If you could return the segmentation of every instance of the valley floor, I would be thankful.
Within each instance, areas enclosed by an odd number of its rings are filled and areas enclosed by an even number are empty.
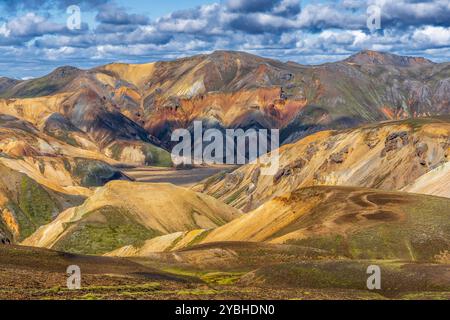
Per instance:
[[[124,174],[125,173],[139,182],[158,183],[169,183],[180,186],[189,187],[194,185],[218,173],[225,171],[231,171],[237,167],[235,166],[231,165],[217,165],[211,166],[183,170],[179,170],[171,168],[157,167],[151,167],[149,166],[132,168],[123,170]]]
[[[368,261],[310,261],[305,265],[308,269],[323,274],[308,286],[296,286],[299,279],[290,278],[290,269],[294,269],[296,265],[268,263],[270,273],[260,273],[258,282],[251,280],[251,270],[244,259],[239,265],[233,265],[234,271],[230,271],[228,266],[223,272],[213,268],[199,269],[192,265],[172,263],[163,263],[161,257],[131,260],[125,259],[75,255],[36,248],[12,246],[1,246],[0,251],[0,299],[14,300],[19,299],[95,300],[100,299],[123,300],[145,299],[156,300],[275,300],[279,299],[310,300],[330,299],[334,300],[401,299],[450,299],[450,291],[438,290],[423,280],[421,288],[408,287],[408,278],[418,272],[425,278],[438,271],[445,271],[446,266],[424,265],[407,266],[408,270],[416,269],[413,273],[408,273],[405,278],[400,277],[399,289],[394,288],[378,291],[363,289],[365,283],[359,280],[353,289],[355,279],[350,280],[349,277],[360,278],[348,272],[341,279],[342,272],[372,263]],[[81,290],[69,290],[66,286],[67,276],[65,272],[67,265],[79,265],[82,271],[81,283]],[[397,268],[405,267],[399,262],[385,261],[381,264],[393,279],[399,275],[390,275]],[[329,286],[329,281],[335,281],[334,288]],[[444,278],[431,280],[446,282]],[[291,286],[286,286],[285,282],[292,282]],[[326,271],[331,265],[333,272]],[[282,273],[283,280],[276,278]],[[277,286],[273,281],[280,282]]]

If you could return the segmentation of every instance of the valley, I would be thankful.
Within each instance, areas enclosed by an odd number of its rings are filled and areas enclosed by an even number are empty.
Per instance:
[[[223,172],[229,172],[236,168],[236,166],[230,165],[214,165],[212,166],[204,166],[197,168],[182,170],[172,168],[150,167],[136,167],[123,170],[125,174],[139,182],[158,183],[170,183],[178,186],[187,187],[191,187],[210,177]]]
[[[240,52],[218,51],[211,54],[139,65],[114,63],[85,70],[63,66],[41,78],[13,81],[1,80],[0,95],[0,299],[334,299],[450,299],[450,64],[365,50],[342,61],[316,66],[306,66],[267,59]],[[193,132],[194,121],[201,121],[205,129],[280,129],[281,145],[277,152],[279,166],[273,175],[261,174],[267,164],[174,166],[171,135],[177,128]],[[79,265],[83,281],[80,291],[66,288],[68,265]],[[368,266],[379,265],[382,275],[382,290],[367,289]]]

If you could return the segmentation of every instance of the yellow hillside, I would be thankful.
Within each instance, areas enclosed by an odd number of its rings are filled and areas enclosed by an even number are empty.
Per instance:
[[[97,253],[104,253],[138,241],[150,239],[155,236],[197,229],[210,229],[224,224],[240,216],[240,212],[206,195],[196,193],[190,190],[167,184],[153,184],[119,181],[113,181],[96,191],[82,206],[69,209],[59,215],[57,219],[48,225],[42,227],[34,234],[23,242],[24,245],[61,249],[72,252]]]
[[[147,80],[153,75],[155,63],[139,64],[130,64],[114,63],[102,67],[106,70],[111,71],[115,73],[122,79],[134,85],[139,88],[142,88]]]

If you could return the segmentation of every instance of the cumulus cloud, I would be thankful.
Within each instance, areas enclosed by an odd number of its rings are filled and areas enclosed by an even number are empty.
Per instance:
[[[131,14],[127,12],[125,8],[117,6],[113,4],[107,4],[100,6],[100,10],[96,17],[96,21],[110,25],[144,25],[149,23],[149,20],[147,16],[136,14]]]
[[[413,26],[435,25],[442,26],[450,26],[450,0],[435,0],[431,1],[419,0],[399,0],[395,1],[389,0],[370,0],[369,3],[379,6],[381,8],[384,27],[400,27],[405,28]]]
[[[3,24],[0,28],[0,44],[5,44],[18,45],[28,41],[31,39],[45,35],[54,34],[66,34],[70,32],[65,25],[52,22],[45,17],[37,15],[34,13],[28,13],[22,16],[17,17]]]
[[[248,13],[251,12],[264,12],[271,11],[275,6],[280,4],[281,0],[229,0],[225,3],[227,7],[230,11]]]
[[[218,0],[212,3],[174,12],[152,20],[135,9],[134,14],[113,0],[77,0],[84,17],[86,12],[96,21],[88,27],[85,20],[81,30],[75,31],[67,30],[64,21],[67,6],[73,4],[73,0],[25,0],[21,1],[3,0],[0,5],[8,15],[0,20],[0,65],[12,59],[26,62],[29,69],[33,60],[46,61],[53,66],[59,61],[65,64],[74,64],[83,66],[116,60],[137,62],[142,61],[168,59],[220,49],[243,50],[269,57],[306,63],[315,63],[338,60],[363,49],[382,50],[402,54],[422,55],[437,60],[450,59],[450,0],[344,0],[307,2],[302,6],[300,0]],[[367,28],[367,7],[375,4],[381,8],[381,29],[372,34]]]

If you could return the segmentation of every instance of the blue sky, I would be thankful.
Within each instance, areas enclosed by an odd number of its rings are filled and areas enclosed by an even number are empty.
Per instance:
[[[361,50],[369,49],[407,55],[423,56],[439,62],[450,61],[450,0],[308,0],[114,0],[0,0],[0,76],[25,78],[41,76],[62,65],[72,65],[83,68],[87,68],[115,61],[138,63],[152,61],[173,59],[201,53],[209,53],[215,50],[240,50],[284,61],[290,60],[305,64],[317,64],[342,59]],[[74,4],[81,9],[81,28],[77,30],[67,28],[67,7]],[[379,28],[369,29],[366,22],[372,13],[373,22],[380,21]]]

